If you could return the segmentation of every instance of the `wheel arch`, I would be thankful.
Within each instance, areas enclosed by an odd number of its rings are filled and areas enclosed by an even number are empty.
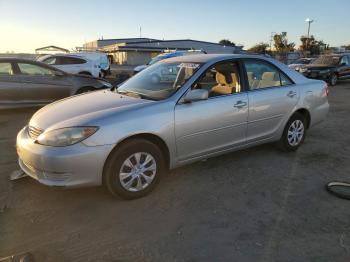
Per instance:
[[[306,121],[306,128],[308,129],[310,127],[311,119],[311,115],[309,111],[310,110],[308,110],[305,108],[300,108],[296,110],[291,117],[296,113],[298,113],[304,116]]]

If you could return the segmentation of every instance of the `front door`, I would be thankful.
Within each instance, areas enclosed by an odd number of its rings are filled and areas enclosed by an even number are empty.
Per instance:
[[[175,108],[175,131],[178,161],[183,161],[217,152],[223,151],[245,143],[245,139],[248,113],[248,98],[246,93],[241,91],[241,84],[238,64],[232,61],[215,65],[206,71],[192,87],[192,89],[207,89],[209,93],[209,98],[205,100],[188,103],[178,103]]]

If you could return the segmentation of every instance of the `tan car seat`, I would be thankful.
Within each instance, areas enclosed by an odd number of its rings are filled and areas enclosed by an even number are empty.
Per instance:
[[[269,87],[278,86],[280,85],[280,81],[279,76],[276,72],[265,72],[262,74],[262,78],[259,82],[259,83],[258,87],[260,88]]]
[[[257,88],[259,84],[260,81],[255,78],[254,72],[247,72],[248,82],[249,82],[250,90],[253,90]]]
[[[234,90],[234,86],[233,88],[232,83],[230,85],[227,80],[227,78],[225,75],[219,72],[217,72],[216,75],[216,79],[217,85],[211,88],[210,93],[210,95],[214,96],[217,95],[223,95],[232,94]]]

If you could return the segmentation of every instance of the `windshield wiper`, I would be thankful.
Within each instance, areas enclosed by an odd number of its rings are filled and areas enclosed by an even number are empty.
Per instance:
[[[134,97],[135,97],[148,100],[154,100],[154,101],[157,99],[148,96],[146,95],[131,91],[127,91],[119,90],[117,88],[116,92],[120,94],[129,96]]]

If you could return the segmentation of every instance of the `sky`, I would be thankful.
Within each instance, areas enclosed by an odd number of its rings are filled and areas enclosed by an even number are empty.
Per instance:
[[[271,32],[287,32],[289,41],[300,44],[299,36],[307,34],[307,24],[304,20],[309,17],[315,21],[311,25],[311,34],[332,46],[338,46],[350,43],[350,0],[295,0],[291,1],[275,0],[177,0],[170,1],[164,0],[99,0],[0,0],[0,52],[34,52],[35,48],[50,45],[54,45],[70,49],[83,45],[83,43],[101,38],[131,38],[140,36],[140,25],[142,37],[161,39],[191,39],[216,42],[222,39],[229,39],[237,44],[241,44],[248,48],[259,42],[269,42]]]

